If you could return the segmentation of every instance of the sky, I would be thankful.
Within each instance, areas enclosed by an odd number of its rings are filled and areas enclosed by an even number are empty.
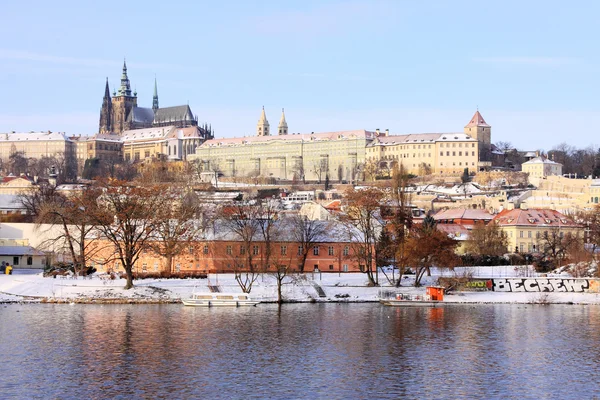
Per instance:
[[[112,90],[118,88],[124,57],[139,106],[150,107],[155,76],[161,107],[188,104],[201,122],[211,123],[217,137],[254,136],[262,105],[274,132],[284,107],[290,132],[308,133],[357,129],[389,129],[391,134],[460,132],[478,108],[492,129],[492,142],[506,141],[523,150],[549,149],[564,142],[576,147],[600,146],[599,67],[600,1],[432,1],[374,0],[338,1],[315,0],[209,1],[43,1],[1,0],[0,36],[0,132],[56,131],[87,135],[97,132],[106,77]]]

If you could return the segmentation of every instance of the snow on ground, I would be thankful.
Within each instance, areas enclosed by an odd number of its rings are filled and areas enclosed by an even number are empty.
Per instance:
[[[178,302],[196,292],[209,292],[208,286],[220,286],[222,292],[242,292],[232,274],[210,274],[207,279],[146,279],[134,281],[134,289],[124,291],[125,279],[107,280],[96,274],[90,278],[44,278],[41,273],[19,273],[13,275],[0,275],[0,302],[41,301],[76,302]],[[397,290],[404,293],[425,294],[425,285],[436,284],[439,276],[443,275],[448,276],[449,271],[440,271],[433,269],[431,277],[423,276],[422,287],[416,288],[412,286],[415,277],[410,275],[404,277],[402,287],[398,289],[391,287],[384,274],[380,273],[379,277],[382,287],[369,287],[366,275],[358,273],[308,273],[302,276],[287,277],[283,289],[283,296],[286,301],[311,302],[373,302],[378,301],[380,290]],[[445,301],[455,303],[563,303],[600,304],[600,294],[589,293],[506,293],[487,291],[483,292],[458,292],[446,295]],[[512,267],[473,267],[470,273],[474,277],[514,277],[537,276],[530,268],[520,267],[516,270]],[[261,275],[252,287],[251,296],[267,302],[277,300],[276,280],[270,275]],[[388,273],[391,277],[391,269]]]

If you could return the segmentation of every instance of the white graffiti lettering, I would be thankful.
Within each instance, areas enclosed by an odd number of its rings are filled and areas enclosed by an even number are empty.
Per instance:
[[[590,288],[590,279],[567,279],[553,278],[549,279],[545,278],[497,278],[493,280],[493,290],[499,292],[584,292],[588,292]]]

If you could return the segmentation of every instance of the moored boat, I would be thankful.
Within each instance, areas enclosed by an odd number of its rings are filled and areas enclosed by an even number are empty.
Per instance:
[[[193,293],[191,297],[186,299],[182,299],[182,303],[187,306],[209,307],[224,306],[231,306],[235,307],[244,306],[254,306],[261,302],[251,298],[247,293],[220,293]]]
[[[426,295],[417,294],[397,293],[393,296],[380,296],[380,303],[390,306],[401,307],[436,307],[444,304],[443,295],[444,297],[444,287],[430,286],[426,288]]]

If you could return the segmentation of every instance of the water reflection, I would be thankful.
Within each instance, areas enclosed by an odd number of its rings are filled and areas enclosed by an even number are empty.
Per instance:
[[[172,305],[122,306],[11,305],[0,308],[0,352],[6,374],[0,382],[2,397],[35,398],[310,398],[454,398],[461,397],[494,398],[570,398],[577,392],[591,398],[600,394],[596,386],[600,314],[599,307],[511,305],[462,306],[439,308],[399,308],[368,304],[298,304],[282,306],[262,305],[254,308],[222,309],[189,308]]]

